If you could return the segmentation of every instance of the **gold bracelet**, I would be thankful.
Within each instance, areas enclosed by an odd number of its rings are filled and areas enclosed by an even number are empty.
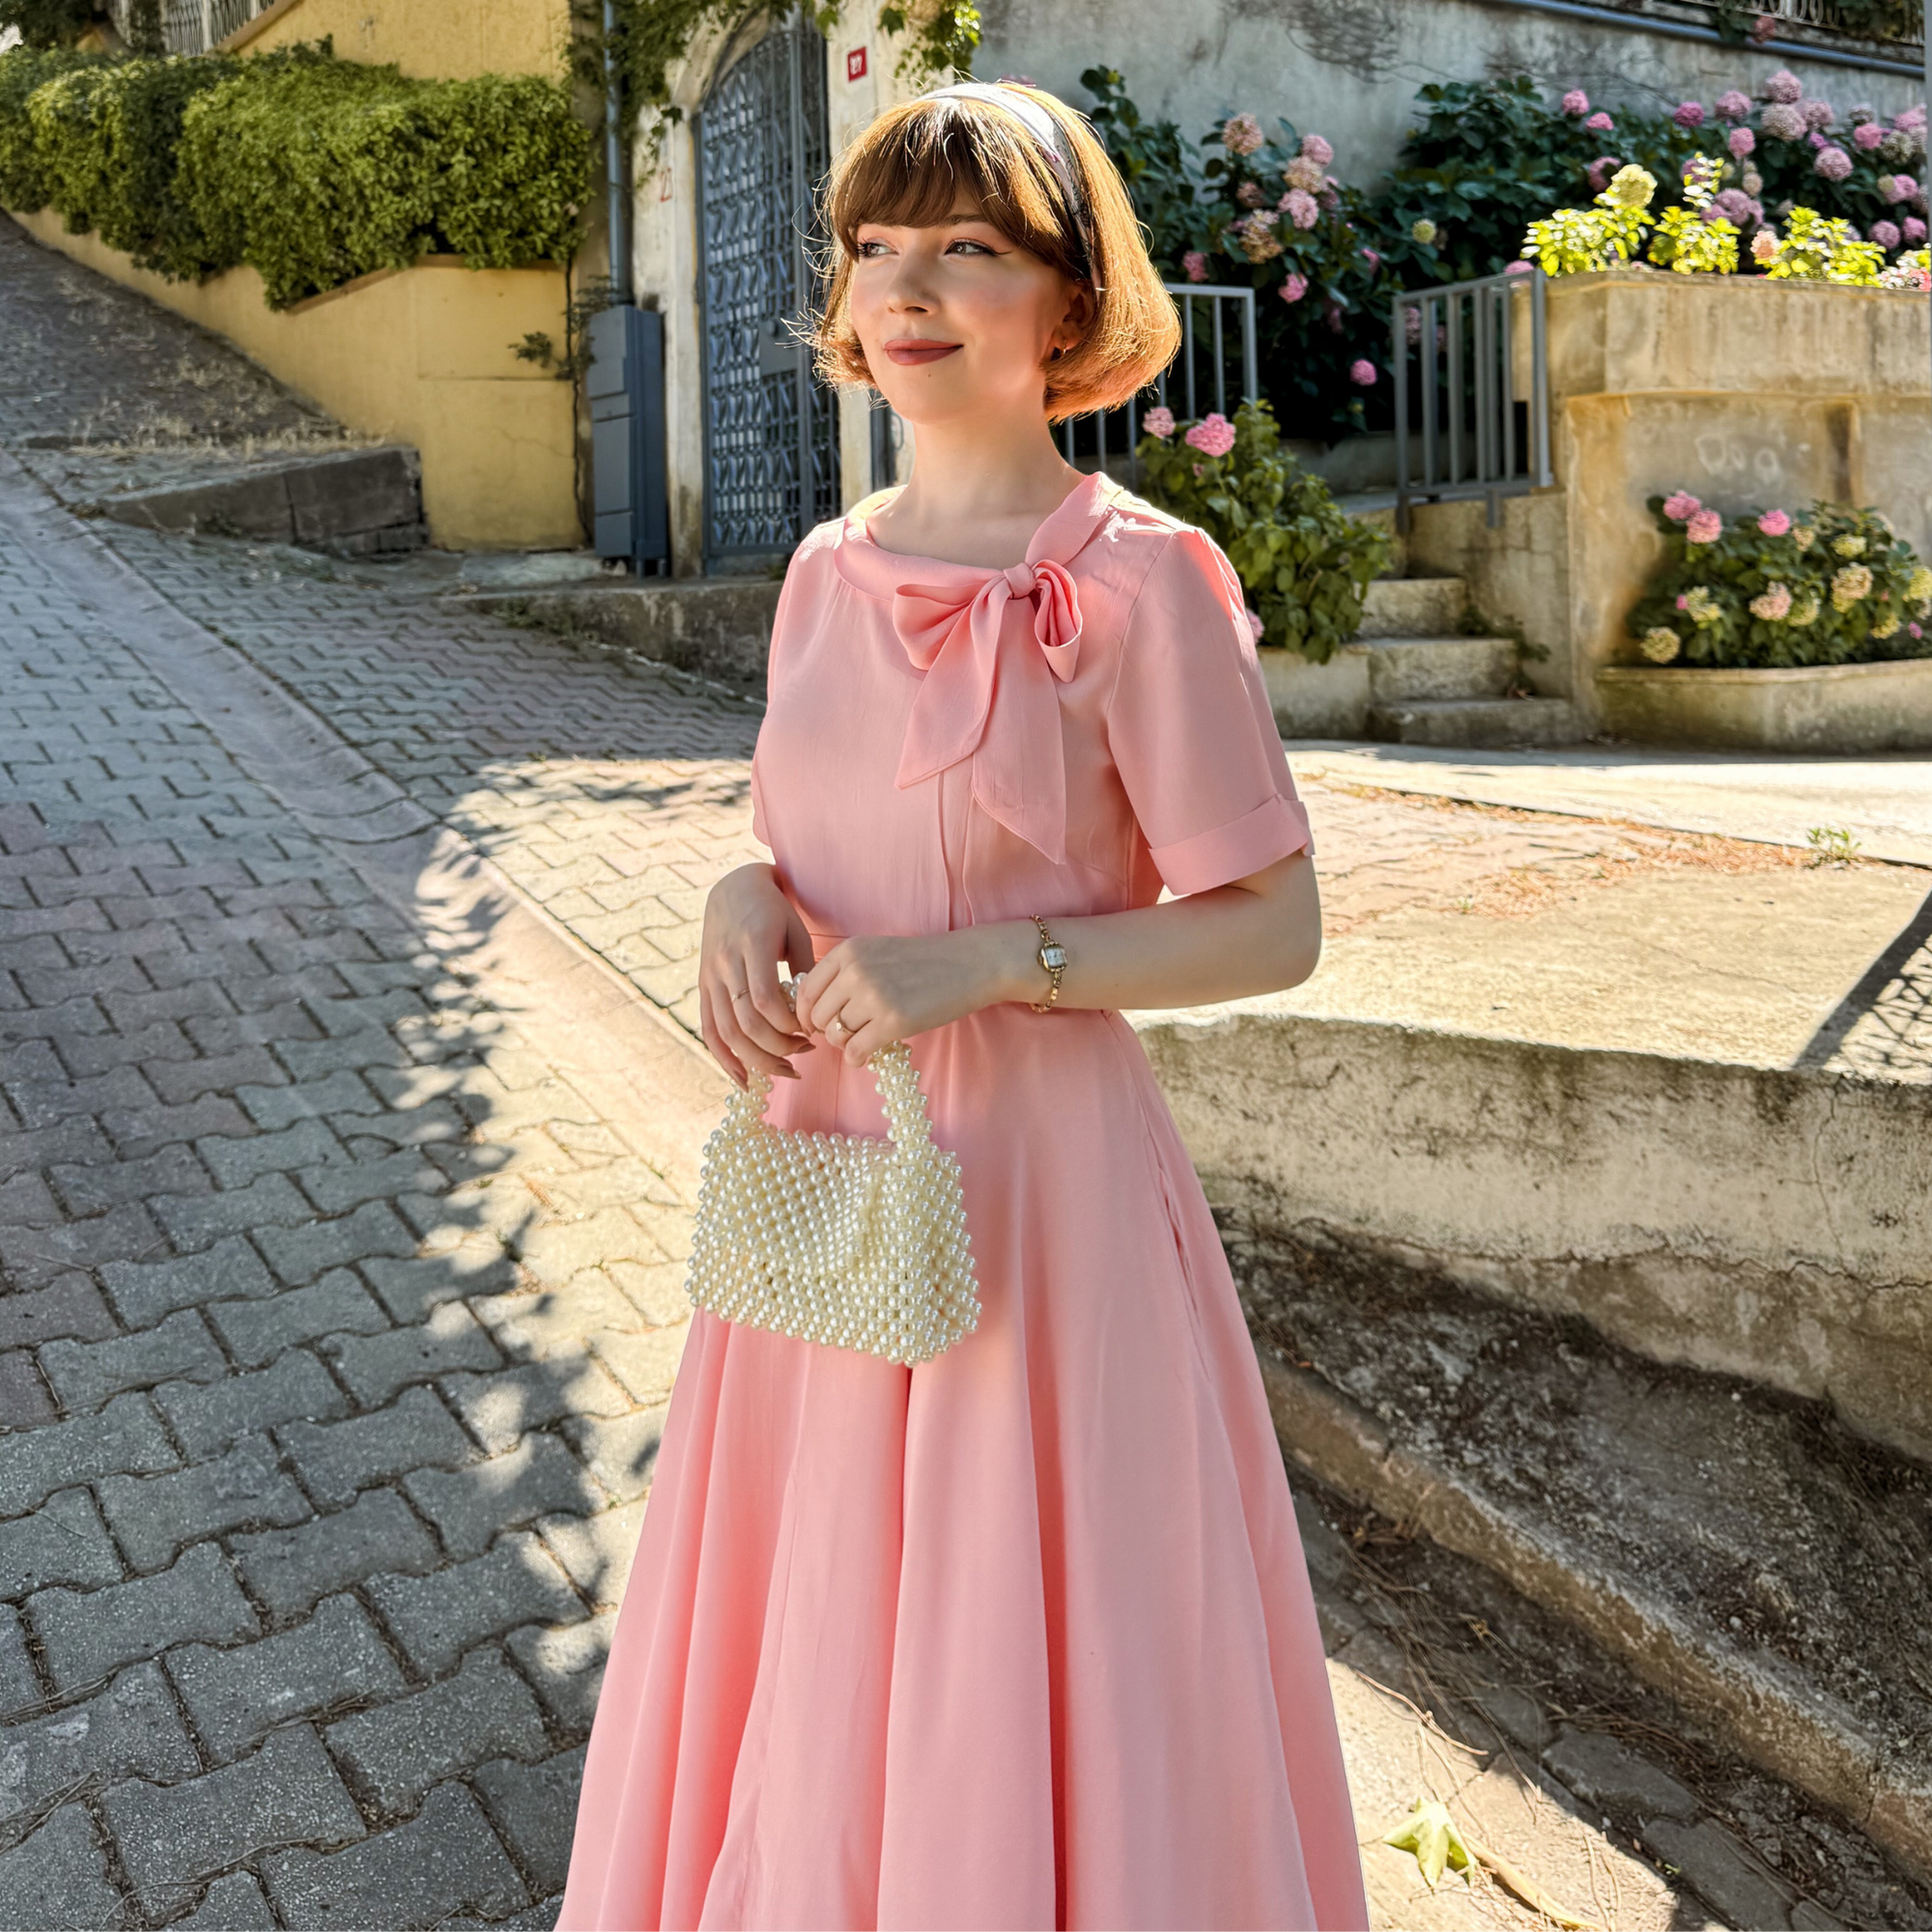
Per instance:
[[[1065,949],[1055,939],[1040,915],[1029,915],[1039,931],[1041,943],[1037,954],[1037,962],[1049,976],[1051,983],[1047,1001],[1043,1003],[1034,1001],[1029,1003],[1033,1010],[1042,1013],[1054,1012],[1061,988],[1062,977],[1070,959]]]

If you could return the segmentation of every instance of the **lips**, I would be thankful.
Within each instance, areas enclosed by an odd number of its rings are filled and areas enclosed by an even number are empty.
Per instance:
[[[962,346],[956,342],[939,342],[917,338],[904,338],[885,344],[885,354],[894,363],[903,366],[923,366],[941,360],[956,352]]]

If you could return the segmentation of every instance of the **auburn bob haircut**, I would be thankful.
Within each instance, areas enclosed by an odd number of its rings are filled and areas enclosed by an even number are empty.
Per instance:
[[[859,228],[867,222],[923,228],[942,223],[965,195],[1012,242],[1094,292],[1095,314],[1082,340],[1044,367],[1047,412],[1052,421],[1122,404],[1150,384],[1173,358],[1180,338],[1176,310],[1148,256],[1140,225],[1110,158],[1084,118],[1043,90],[1003,82],[995,93],[1014,92],[1049,115],[1061,134],[1056,156],[1016,111],[980,96],[930,95],[886,110],[849,146],[834,164],[826,193],[827,225],[837,250],[814,340],[821,374],[832,384],[870,384],[872,379],[846,306]]]

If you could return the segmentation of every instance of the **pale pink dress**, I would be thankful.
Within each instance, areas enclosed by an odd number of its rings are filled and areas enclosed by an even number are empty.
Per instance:
[[[695,1316],[589,1748],[562,1927],[1359,1928],[1368,1923],[1351,1808],[1303,1553],[1258,1369],[1212,1218],[1133,1031],[1117,1013],[998,1006],[912,1041],[939,1144],[958,1152],[984,1312],[975,1334],[917,1369]],[[791,561],[774,632],[769,700],[753,768],[755,826],[821,950],[842,934],[935,932],[981,921],[1106,913],[1226,884],[1304,847],[1309,837],[1266,703],[1236,580],[1210,541],[1095,477],[1042,524],[1023,567],[989,571],[886,553],[857,515],[815,530]],[[772,1101],[779,1124],[881,1134],[873,1079],[819,1049]]]

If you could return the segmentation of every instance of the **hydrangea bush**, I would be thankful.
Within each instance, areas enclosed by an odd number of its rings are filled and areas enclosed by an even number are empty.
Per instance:
[[[1389,424],[1388,330],[1392,293],[1400,285],[1365,197],[1329,173],[1334,152],[1326,138],[1278,120],[1271,134],[1253,114],[1235,114],[1208,130],[1191,153],[1172,122],[1144,122],[1116,71],[1096,67],[1081,76],[1095,102],[1089,111],[1148,227],[1156,263],[1166,279],[1255,288],[1263,387],[1293,434],[1328,440]]]
[[[1640,657],[1654,664],[1725,668],[1815,666],[1932,656],[1932,573],[1877,511],[1820,501],[1795,516],[1779,508],[1729,519],[1682,491],[1651,498],[1649,506],[1664,538],[1664,553],[1648,588],[1630,614],[1627,628]]]
[[[1227,553],[1243,584],[1259,627],[1258,642],[1294,650],[1311,662],[1323,663],[1358,631],[1368,584],[1388,566],[1392,550],[1386,533],[1341,511],[1324,484],[1285,452],[1274,413],[1265,402],[1244,403],[1231,421],[1218,413],[1182,425],[1166,409],[1148,411],[1137,454],[1144,492],[1153,503],[1205,529]]]

